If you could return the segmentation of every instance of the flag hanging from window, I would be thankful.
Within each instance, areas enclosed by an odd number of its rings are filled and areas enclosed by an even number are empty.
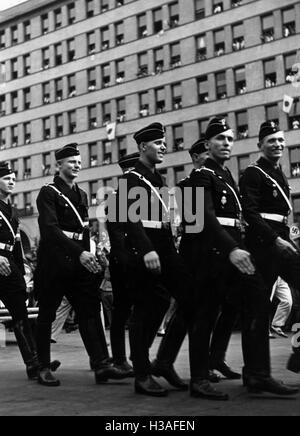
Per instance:
[[[108,123],[106,127],[107,135],[107,139],[110,140],[114,140],[116,137],[116,122],[112,122],[114,123]]]

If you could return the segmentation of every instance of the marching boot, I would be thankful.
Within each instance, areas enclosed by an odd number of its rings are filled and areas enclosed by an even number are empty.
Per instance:
[[[51,346],[51,329],[52,325],[48,322],[38,322],[37,331],[37,342],[38,358],[40,365],[40,369],[38,375],[38,384],[48,387],[56,387],[60,386],[60,381],[55,378],[51,371],[57,370],[60,363],[59,361],[50,362]]]
[[[168,382],[172,386],[179,390],[188,390],[188,385],[179,376],[176,372],[173,365],[176,359],[186,335],[187,331],[186,324],[180,312],[176,311],[169,323],[165,336],[162,340],[157,354],[157,358],[151,363],[151,374],[157,377],[164,377]]]
[[[222,374],[226,379],[231,380],[240,380],[242,376],[238,373],[234,371],[227,365],[225,361],[221,361],[217,362],[213,362],[209,365],[212,370],[216,370]]]
[[[37,356],[36,346],[30,326],[29,321],[27,319],[18,321],[14,325],[14,331],[15,335],[18,345],[20,351],[24,362],[26,366],[26,370],[27,374],[29,380],[37,380],[39,371],[39,364]]]
[[[211,386],[208,380],[204,379],[198,379],[196,378],[191,380],[190,387],[190,395],[195,398],[201,398],[210,400],[221,401],[228,401],[230,397],[226,394],[217,390]]]
[[[249,376],[247,379],[247,384],[246,386],[249,393],[255,394],[259,394],[265,392],[281,396],[288,396],[297,394],[299,392],[299,388],[294,387],[286,385],[282,382],[276,380],[271,377],[257,377]]]

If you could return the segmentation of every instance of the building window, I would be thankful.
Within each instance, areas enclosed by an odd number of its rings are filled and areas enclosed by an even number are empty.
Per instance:
[[[178,125],[173,126],[173,136],[174,140],[173,151],[180,151],[184,149],[184,135],[183,126],[182,124],[178,124]]]
[[[89,144],[89,165],[90,167],[94,167],[98,166],[98,146],[96,142]]]
[[[5,62],[0,62],[0,82],[2,83],[6,81],[6,66]]]
[[[0,30],[0,50],[5,48],[6,46],[6,39],[5,30]]]
[[[49,47],[42,49],[42,63],[43,69],[48,69],[50,66],[50,51]]]
[[[184,166],[177,166],[179,167],[175,167],[174,170],[175,185],[177,185],[180,181],[186,177],[186,174]]]
[[[111,73],[110,64],[106,64],[102,65],[102,79],[103,87],[109,87],[111,84]]]
[[[5,149],[6,145],[6,129],[2,128],[4,129],[0,129],[0,150],[1,150]]]
[[[207,129],[209,122],[209,118],[207,118],[199,120],[199,136],[204,135]]]
[[[169,20],[169,24],[171,28],[177,27],[179,24],[179,6],[178,2],[175,2],[169,5],[169,14],[170,18]]]
[[[289,116],[289,129],[292,130],[296,130],[300,129],[300,100],[299,98],[295,98],[294,102],[294,106],[293,113],[292,112]]]
[[[28,213],[32,211],[32,197],[31,192],[28,192],[24,193],[24,201],[25,211]]]
[[[147,25],[147,17],[145,13],[143,13],[137,17],[138,27],[138,36],[139,38],[143,38],[147,36],[148,36]]]
[[[106,125],[111,122],[112,118],[111,117],[111,101],[102,103],[102,107],[103,121],[103,125]]]
[[[56,101],[61,101],[63,98],[63,79],[61,78],[55,80],[55,97]]]
[[[140,112],[139,110],[140,117],[145,117],[149,116],[149,96],[148,92],[144,92],[139,94],[140,108]]]
[[[51,172],[51,153],[49,152],[43,154],[43,168],[42,166],[43,172],[43,176],[49,176]]]
[[[6,115],[6,96],[4,95],[0,95],[0,117]]]
[[[234,25],[232,29],[233,35],[233,47],[232,45],[233,51],[237,51],[241,50],[245,48],[244,28],[244,23],[240,23],[235,25]]]
[[[277,125],[279,125],[279,109],[277,104],[272,104],[274,105],[270,105],[266,106],[266,120],[269,121],[273,122]]]
[[[15,58],[11,60],[11,74],[12,80],[17,79],[18,77],[18,60],[19,59]]]
[[[95,13],[95,9],[94,0],[86,0],[86,6],[87,16],[88,18],[93,17]]]
[[[245,67],[241,67],[234,70],[235,80],[235,85],[236,95],[241,95],[246,93],[247,92],[246,77]]]
[[[158,8],[153,11],[153,25],[154,33],[160,33],[162,30],[163,32],[163,21],[162,8]]]
[[[126,121],[126,102],[125,98],[122,98],[117,100],[117,121],[121,123],[122,122]]]
[[[61,8],[57,8],[59,9],[54,10],[54,21],[55,29],[57,29],[61,27],[62,27],[62,13]]]
[[[12,145],[12,147],[14,147],[18,146],[18,126],[16,125],[14,126],[12,126],[11,129]]]
[[[96,68],[92,68],[88,70],[88,91],[90,92],[95,91],[96,87]]]
[[[26,110],[30,109],[31,105],[31,88],[29,87],[30,88],[26,88],[23,90],[24,106],[24,110]]]
[[[10,161],[12,171],[15,173],[16,177],[17,178],[18,178],[19,168],[19,161],[16,159],[12,160],[11,159],[11,163]]]
[[[11,33],[12,45],[16,45],[18,42],[18,26],[12,26],[11,29]]]
[[[156,113],[160,113],[165,112],[166,108],[165,99],[165,89],[163,88],[158,88],[160,89],[156,89],[155,93],[156,101]]]
[[[237,137],[240,140],[248,138],[249,134],[248,127],[248,112],[246,111],[236,112]]]
[[[238,157],[238,168],[239,178],[243,175],[245,171],[248,167],[250,164],[250,156],[248,153],[247,155],[243,155]]]
[[[295,34],[296,32],[296,24],[295,19],[296,15],[295,8],[293,7],[282,11],[283,19],[283,35],[284,37],[288,37]]]
[[[73,39],[71,39],[67,41],[67,46],[68,58],[68,62],[70,62],[74,60],[75,58],[75,40]]]
[[[262,18],[262,32],[261,39],[263,43],[265,43],[270,42],[274,40],[274,19],[273,14],[270,14],[263,17]]]
[[[178,110],[182,108],[182,88],[181,83],[176,84],[172,85],[172,105],[174,110]]]
[[[288,83],[292,83],[295,79],[295,77],[297,74],[296,68],[294,71],[293,68],[293,67],[296,63],[297,56],[297,52],[286,54],[284,58],[285,62],[285,68],[286,82]]]
[[[42,32],[43,34],[47,34],[49,31],[49,18],[48,14],[44,14],[41,16],[41,20]]]
[[[225,30],[223,29],[221,29],[214,32],[214,47],[215,55],[217,56],[221,56],[225,54]]]
[[[16,91],[12,93],[11,92],[12,108],[12,113],[16,113],[18,110],[18,92]]]
[[[28,54],[23,56],[23,65],[24,70],[23,72],[24,76],[26,76],[30,74],[31,70],[31,58],[30,54]]]
[[[111,141],[104,141],[103,144],[103,165],[108,165],[112,163],[112,145]]]
[[[68,3],[67,9],[68,19],[68,23],[69,25],[73,24],[76,20],[75,4],[74,3],[70,3],[69,5]]]
[[[242,1],[244,0],[232,0],[231,4],[232,8],[241,6],[242,5]]]
[[[25,123],[24,124],[24,130],[25,144],[27,145],[31,143],[31,123],[29,122]]]
[[[56,137],[62,137],[64,133],[63,128],[63,115],[61,114],[59,114],[55,116],[55,123],[56,133]]]
[[[93,55],[96,51],[96,39],[95,32],[91,32],[87,34],[88,50],[88,55]]]
[[[195,19],[198,20],[205,18],[205,0],[195,0]]]
[[[10,196],[12,208],[13,207],[17,209],[18,209],[18,194],[14,194]]]
[[[276,60],[277,59],[273,58],[266,61],[264,61],[264,72],[265,88],[268,88],[276,86],[277,82],[276,62]]]
[[[104,13],[108,11],[109,9],[109,0],[101,0],[101,13]]]
[[[115,40],[117,46],[118,45],[124,44],[124,22],[122,21],[120,22],[115,24],[116,42]]]
[[[102,49],[103,51],[109,49],[110,47],[110,46],[109,28],[110,27],[105,27],[101,29],[101,33]]]
[[[295,147],[290,149],[290,162],[291,168],[290,166],[291,175],[293,178],[297,178],[300,177],[300,147]]]
[[[208,76],[200,76],[202,77],[198,78],[198,96],[199,96],[198,101],[201,105],[203,103],[207,103],[209,100],[209,85]]]
[[[179,42],[170,45],[171,59],[171,60],[170,64],[171,68],[176,68],[181,66],[181,55],[180,44]]]
[[[90,201],[91,206],[97,206],[98,202],[97,198],[98,194],[98,181],[91,181],[93,182],[89,182]]]
[[[24,35],[24,40],[27,41],[31,39],[31,24],[29,20],[23,23]]]
[[[45,140],[49,140],[50,139],[51,131],[51,124],[50,117],[48,117],[43,119],[43,136]]]
[[[197,36],[196,39],[196,60],[198,61],[202,61],[207,59],[207,51],[206,40],[206,36],[204,33],[203,35]]]
[[[77,127],[77,118],[76,111],[72,111],[68,112],[68,117],[69,129],[69,133],[72,134],[76,133]]]
[[[30,178],[31,176],[31,157],[28,157],[23,159],[24,171],[23,177],[25,180]]]
[[[164,69],[164,52],[163,47],[161,47],[154,50],[154,58],[155,66],[154,64],[156,74],[160,74]]]
[[[75,74],[68,76],[68,97],[70,98],[75,97],[77,92],[76,91],[76,78]]]
[[[137,77],[141,78],[142,77],[148,76],[149,72],[148,63],[148,52],[143,52],[138,54],[138,70]]]
[[[43,91],[43,103],[45,104],[49,104],[50,102],[50,82],[45,82],[47,83],[44,83],[42,87]]]
[[[220,2],[220,0],[214,0],[213,9],[213,14],[217,14],[223,12],[224,9],[223,2]]]
[[[127,152],[127,139],[124,135],[124,137],[119,137],[118,140],[118,160],[125,156],[126,156]]]
[[[227,98],[227,91],[226,76],[226,72],[224,71],[216,74],[216,89],[217,99],[223,99]]]
[[[61,43],[54,45],[55,49],[55,65],[57,66],[61,65],[63,61],[62,54],[62,45]]]
[[[116,83],[119,84],[124,82],[125,78],[125,63],[124,59],[119,59],[121,60],[116,61]]]
[[[90,128],[96,128],[98,127],[97,116],[97,109],[96,105],[91,105],[93,106],[89,106],[88,110],[89,124]]]

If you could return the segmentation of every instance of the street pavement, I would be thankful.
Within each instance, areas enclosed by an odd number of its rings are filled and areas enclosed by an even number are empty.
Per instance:
[[[230,402],[217,402],[191,398],[187,392],[177,392],[171,389],[168,398],[154,398],[135,395],[133,389],[133,379],[129,379],[123,382],[113,382],[98,386],[94,382],[94,375],[89,369],[89,362],[79,336],[78,332],[68,334],[62,334],[59,339],[59,343],[53,346],[52,358],[61,360],[62,365],[57,374],[63,385],[58,388],[47,388],[39,385],[35,382],[27,381],[17,346],[13,341],[13,336],[9,333],[7,346],[0,349],[0,416],[146,416],[260,416],[300,416],[300,394],[294,397],[283,398],[265,394],[251,397],[242,386],[241,381],[222,381],[217,387],[230,394]],[[294,374],[285,369],[290,350],[291,343],[290,339],[279,339],[271,340],[273,371],[273,376],[294,386],[300,386],[300,375]],[[234,369],[241,370],[242,364],[240,338],[240,333],[235,333],[232,338],[228,355],[228,362]],[[187,381],[189,377],[188,362],[188,344],[186,339],[176,365],[178,372]],[[154,356],[160,341],[157,337],[151,353]],[[168,386],[166,381],[160,379],[163,385]]]

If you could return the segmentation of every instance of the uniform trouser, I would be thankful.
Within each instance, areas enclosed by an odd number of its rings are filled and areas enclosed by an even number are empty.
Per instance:
[[[55,341],[56,341],[63,328],[64,325],[72,309],[72,306],[66,297],[63,297],[62,301],[56,313],[56,318],[54,322],[52,324],[51,339]]]
[[[280,278],[279,277],[273,288],[271,300],[275,298],[279,301],[276,312],[272,321],[272,326],[279,327],[284,327],[290,314],[292,309],[293,301],[291,290],[289,286],[285,281]]]
[[[108,357],[108,353],[106,341],[100,315],[100,299],[96,292],[97,286],[79,278],[75,276],[73,280],[63,278],[51,281],[51,287],[44,286],[40,291],[39,298],[39,313],[37,329],[37,347],[39,360],[42,368],[49,368],[50,363],[51,335],[51,326],[56,316],[56,312],[60,305],[64,296],[66,296],[77,314],[80,333],[87,352],[97,370]]]

